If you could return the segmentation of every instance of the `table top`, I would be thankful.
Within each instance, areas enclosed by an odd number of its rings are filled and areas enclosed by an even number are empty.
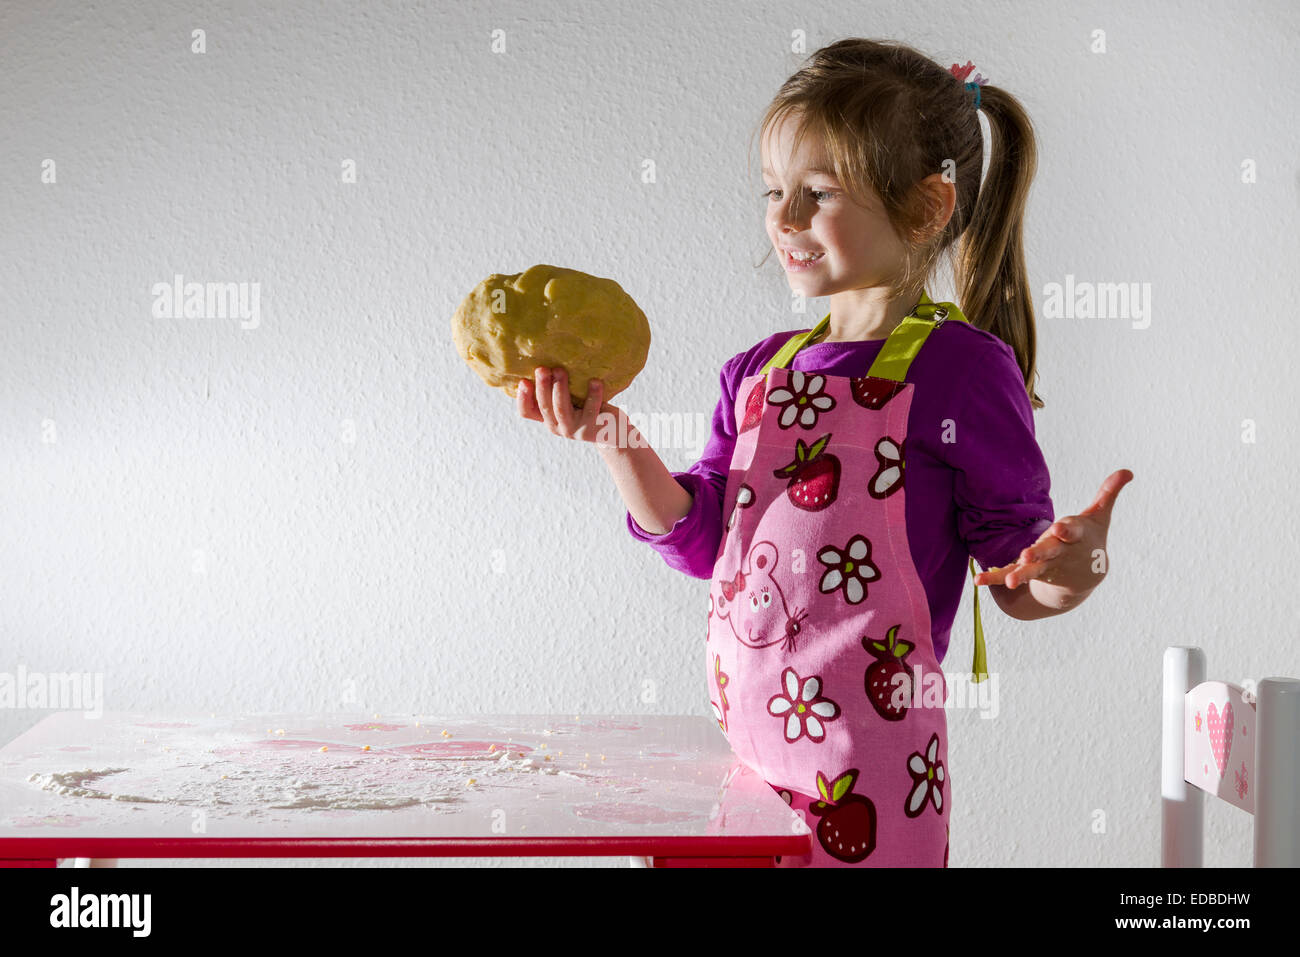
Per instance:
[[[71,857],[315,856],[322,854],[496,855],[531,854],[763,855],[805,853],[809,830],[768,784],[735,757],[714,720],[691,716],[601,715],[178,715],[58,712],[0,750],[0,858]]]

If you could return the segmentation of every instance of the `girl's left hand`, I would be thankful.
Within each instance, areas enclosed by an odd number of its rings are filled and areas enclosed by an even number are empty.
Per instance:
[[[1108,564],[1105,560],[1105,547],[1112,509],[1118,493],[1134,476],[1130,470],[1121,468],[1106,478],[1095,500],[1081,513],[1056,520],[1033,545],[1023,551],[1015,563],[986,571],[976,576],[975,584],[1001,584],[1013,589],[1034,578],[1052,585],[1065,597],[1085,596],[1104,578]],[[1102,559],[1100,572],[1095,566],[1099,551]]]

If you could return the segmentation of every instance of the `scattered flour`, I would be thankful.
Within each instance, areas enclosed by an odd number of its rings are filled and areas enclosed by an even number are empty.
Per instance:
[[[502,753],[495,763],[498,770],[524,772],[535,771],[545,774],[563,776],[580,780],[590,779],[593,775],[586,775],[558,769],[552,762],[547,762],[542,756],[534,757],[526,756],[517,759],[511,760],[508,753]]]
[[[40,788],[62,795],[145,803],[163,803],[159,800],[146,797],[123,794],[114,794],[83,786],[110,775],[124,772],[130,770],[125,768],[110,768],[99,770],[87,770],[56,773],[45,775],[33,773],[26,780],[37,784]]]
[[[68,797],[200,807],[251,816],[278,810],[386,810],[423,806],[454,813],[465,800],[468,792],[506,785],[522,776],[541,774],[588,780],[596,776],[559,769],[541,755],[531,756],[507,751],[442,758],[371,753],[359,758],[326,758],[318,752],[287,754],[251,752],[240,757],[206,757],[200,761],[185,761],[180,751],[172,750],[146,758],[135,768],[113,767],[28,775],[27,781],[44,790]]]

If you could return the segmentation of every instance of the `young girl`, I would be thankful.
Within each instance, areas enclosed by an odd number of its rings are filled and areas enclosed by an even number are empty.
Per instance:
[[[622,411],[600,400],[598,380],[581,412],[573,410],[564,370],[540,369],[517,390],[518,411],[562,436],[596,442],[626,502],[628,531],[657,550],[670,567],[711,582],[705,657],[713,711],[732,748],[801,815],[814,833],[811,855],[778,859],[779,866],[947,866],[950,807],[943,660],[968,565],[1009,615],[1027,621],[1075,608],[1104,577],[1106,532],[1115,495],[1133,474],[1123,469],[1106,479],[1096,501],[1078,515],[1054,521],[1049,475],[1033,431],[1036,327],[1021,241],[1025,202],[1036,163],[1031,123],[1015,97],[961,68],[945,69],[903,44],[847,38],[818,51],[778,92],[761,124],[767,234],[794,291],[830,300],[830,312],[810,329],[772,335],[724,363],[711,437],[697,465],[673,474],[629,424],[626,448],[607,442]],[[961,308],[931,300],[923,290],[941,255],[955,245]],[[977,111],[983,111],[993,133],[987,179],[981,184],[983,138]],[[976,600],[974,674],[987,674]]]

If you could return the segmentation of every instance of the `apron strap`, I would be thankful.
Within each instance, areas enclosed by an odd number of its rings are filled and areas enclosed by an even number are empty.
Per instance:
[[[924,344],[931,332],[945,321],[951,320],[968,321],[953,302],[934,303],[923,291],[916,307],[892,331],[868,371],[867,376],[904,382],[911,363]]]
[[[973,584],[974,594],[974,653],[971,671],[973,683],[979,683],[988,677],[986,650],[979,609],[978,584]],[[973,580],[977,574],[973,557],[968,557],[970,571]]]
[[[772,367],[785,368],[795,355],[805,344],[808,340],[817,336],[829,325],[830,313],[827,313],[820,322],[807,332],[798,334],[787,340],[773,357],[761,368],[760,373],[765,375]]]
[[[953,302],[934,303],[923,290],[917,305],[890,333],[868,372],[868,376],[904,382],[911,363],[933,330],[947,320],[969,321]],[[773,367],[785,368],[809,340],[819,335],[830,324],[828,312],[813,328],[790,338],[759,372],[765,375]],[[978,683],[988,678],[986,649],[979,607],[978,585],[974,585],[974,651],[971,671],[973,683]],[[968,563],[972,580],[977,576],[974,559],[968,555]]]

